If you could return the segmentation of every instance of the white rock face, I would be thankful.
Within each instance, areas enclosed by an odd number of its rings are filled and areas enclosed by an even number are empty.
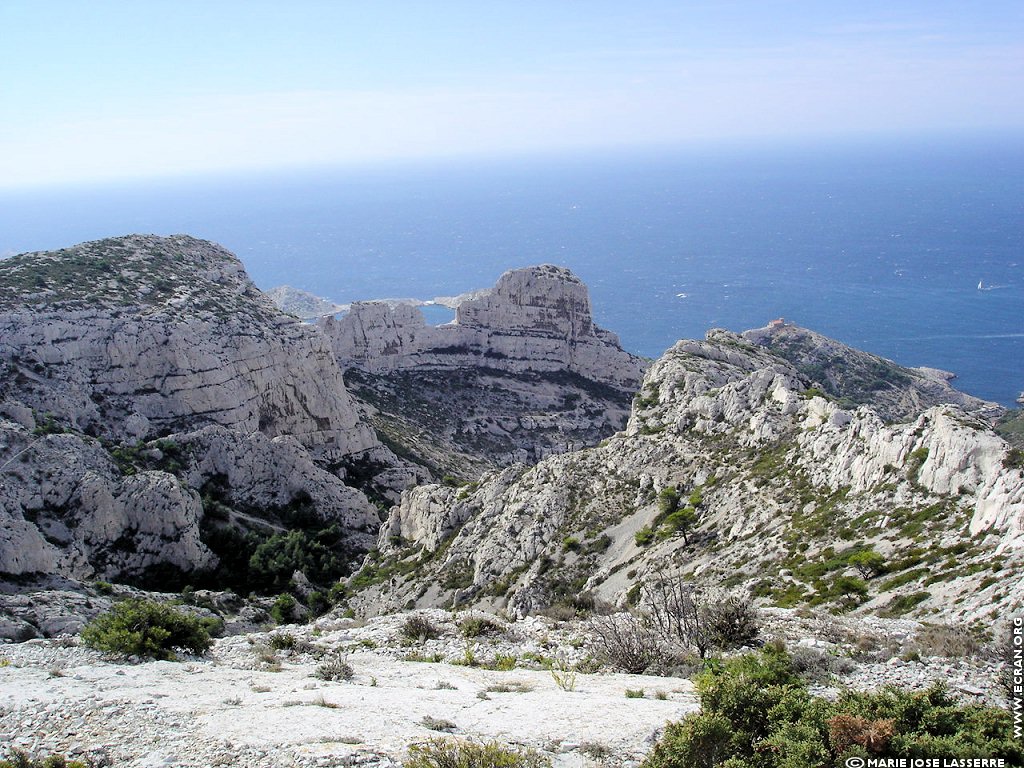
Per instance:
[[[4,574],[59,574],[80,578],[113,577],[122,574],[138,574],[159,563],[189,570],[211,566],[216,560],[198,536],[202,510],[199,494],[165,472],[142,472],[124,477],[97,443],[68,434],[32,438],[19,426],[0,421],[0,443],[5,449],[0,455],[11,456],[3,466],[3,481],[0,485],[0,561]]]
[[[134,276],[135,282],[121,278],[119,288],[80,298],[64,284],[37,298],[9,296],[0,305],[0,359],[8,361],[21,381],[17,398],[23,403],[71,422],[79,428],[118,438],[142,439],[213,423],[246,432],[259,431],[270,436],[289,434],[326,459],[337,459],[378,445],[372,431],[359,421],[328,346],[314,330],[278,312],[253,286],[236,258],[220,247],[187,237],[165,238],[135,236],[79,246],[66,254],[27,254],[4,266],[14,274],[46,274],[47,266],[60,260],[117,259],[118,274]],[[155,296],[151,284],[166,281],[164,293]]]
[[[808,390],[808,381],[793,366],[735,334],[713,330],[705,341],[681,341],[649,368],[626,431],[594,449],[549,458],[530,470],[512,469],[483,478],[477,489],[419,488],[393,509],[379,544],[383,553],[401,559],[417,545],[444,553],[427,578],[438,582],[450,570],[471,568],[472,584],[452,591],[420,591],[416,579],[374,599],[399,606],[409,599],[445,606],[455,598],[496,605],[516,615],[563,597],[579,594],[581,584],[608,599],[620,601],[639,576],[670,564],[695,575],[767,577],[770,584],[816,589],[811,582],[794,582],[793,563],[825,562],[853,544],[872,547],[894,562],[914,548],[933,553],[952,547],[924,572],[937,578],[924,583],[922,574],[895,594],[878,589],[885,579],[869,582],[863,610],[884,609],[898,595],[926,596],[921,608],[946,618],[979,618],[996,607],[1007,613],[1022,609],[1022,594],[998,587],[1016,581],[1024,570],[1024,475],[1010,462],[1009,446],[984,423],[954,406],[933,406],[909,424],[886,424],[867,406],[850,412]],[[699,524],[688,538],[663,527],[657,494],[672,485],[686,504],[696,505]],[[646,525],[652,526],[651,542],[640,546],[633,537]],[[999,570],[998,580],[984,577]]]
[[[317,515],[348,530],[353,544],[368,546],[377,535],[378,513],[361,492],[345,485],[345,473],[360,464],[391,471],[388,480],[403,488],[413,479],[378,441],[344,387],[342,375],[325,339],[314,329],[282,314],[252,285],[237,258],[218,246],[188,237],[133,236],[80,245],[65,251],[15,256],[0,263],[0,449],[0,574],[56,574],[77,578],[135,577],[157,566],[191,571],[216,565],[216,559],[199,538],[203,509],[199,491],[214,480],[226,499],[252,510],[284,508],[298,499],[309,502]],[[179,454],[173,462],[162,462],[159,437]]]
[[[356,302],[342,319],[326,318],[318,323],[330,339],[337,359],[375,373],[420,367],[484,367],[512,373],[532,371],[571,371],[589,379],[632,391],[642,378],[642,361],[620,349],[617,336],[594,325],[586,286],[567,269],[545,265],[505,272],[491,291],[483,292],[459,303],[455,321],[438,327],[428,326],[419,310],[412,306],[382,302]]]

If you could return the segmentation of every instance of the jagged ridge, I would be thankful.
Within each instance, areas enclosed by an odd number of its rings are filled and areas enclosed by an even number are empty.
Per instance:
[[[950,405],[929,409],[911,423],[888,425],[868,407],[849,412],[810,389],[811,381],[786,360],[732,333],[712,330],[705,341],[680,341],[649,369],[626,430],[594,449],[550,458],[531,468],[513,467],[458,490],[428,485],[407,492],[381,532],[378,560],[368,564],[363,583],[380,574],[408,573],[395,589],[368,592],[360,604],[366,611],[400,604],[445,605],[456,599],[523,613],[560,601],[572,601],[586,590],[616,602],[624,601],[638,579],[660,567],[713,583],[744,585],[779,605],[826,604],[838,610],[916,612],[980,619],[992,611],[1020,610],[1022,597],[1011,587],[1021,571],[1024,542],[1024,480],[1007,444],[983,422]],[[665,488],[675,489],[678,509],[693,508],[698,522],[690,531],[668,515],[658,499]],[[879,552],[889,572],[862,576],[848,558],[866,549]]]

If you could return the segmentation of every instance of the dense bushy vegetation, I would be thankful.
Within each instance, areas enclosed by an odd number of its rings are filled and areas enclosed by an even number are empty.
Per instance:
[[[845,765],[849,758],[959,758],[974,757],[1003,758],[1008,765],[1020,765],[1024,759],[1024,746],[1013,741],[1009,712],[977,705],[959,705],[940,688],[914,693],[890,688],[871,693],[845,692],[835,702],[811,696],[783,647],[771,645],[758,652],[711,664],[696,680],[702,710],[668,726],[663,737],[644,764],[644,768],[802,768],[809,765],[831,768]]]
[[[466,741],[439,738],[409,747],[410,755],[403,764],[403,768],[548,768],[551,764],[547,758],[532,750],[517,750],[495,743],[480,744]]]
[[[325,525],[308,495],[300,493],[285,506],[266,509],[254,509],[236,502],[228,503],[228,494],[219,482],[211,481],[203,489],[204,520],[202,530],[202,539],[219,558],[219,564],[214,572],[193,576],[200,585],[216,588],[229,587],[241,593],[279,594],[293,589],[292,579],[296,572],[301,572],[317,589],[301,596],[312,615],[319,615],[329,609],[335,595],[328,596],[328,589],[349,572],[348,564],[355,554],[349,545],[344,531],[336,524]],[[247,517],[259,517],[278,524],[284,531],[267,528],[247,529],[238,520]],[[287,620],[297,620],[299,614],[285,610]]]
[[[93,648],[106,652],[168,660],[174,660],[178,649],[200,655],[209,649],[211,642],[207,627],[201,619],[178,611],[169,606],[147,600],[132,598],[114,605],[110,611],[97,617],[83,628],[81,635],[84,643]]]

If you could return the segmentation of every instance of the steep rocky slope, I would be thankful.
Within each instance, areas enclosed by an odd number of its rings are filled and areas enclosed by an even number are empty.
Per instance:
[[[134,577],[168,568],[183,572],[208,569],[218,561],[209,548],[211,528],[257,527],[265,533],[290,527],[286,517],[301,507],[305,517],[340,525],[352,534],[351,550],[363,548],[377,525],[377,509],[345,480],[402,488],[414,480],[360,418],[327,344],[315,330],[279,312],[251,283],[237,258],[216,245],[187,237],[132,236],[88,243],[57,252],[24,254],[0,261],[0,507],[0,571],[7,575],[54,574],[77,577]]]
[[[513,466],[457,489],[430,485],[407,491],[382,530],[377,551],[350,582],[361,589],[355,600],[362,610],[458,602],[497,606],[518,614],[557,603],[578,604],[585,593],[619,603],[635,599],[637,580],[664,569],[707,585],[744,586],[778,605],[813,604],[840,610],[975,619],[985,622],[1023,608],[1019,583],[1024,552],[1024,484],[1019,457],[986,423],[954,406],[932,406],[908,423],[888,424],[867,406],[848,410],[811,387],[812,381],[791,363],[739,335],[712,330],[705,341],[680,341],[648,370],[626,430],[594,448],[550,458],[533,467]]]
[[[640,381],[644,362],[622,350],[615,335],[594,325],[586,286],[567,269],[545,265],[506,272],[491,290],[474,292],[449,301],[457,308],[454,322],[431,327],[417,307],[401,302],[356,302],[344,318],[323,318],[318,324],[331,341],[337,359],[350,368],[346,377],[354,392],[372,406],[374,423],[396,450],[433,469],[436,476],[449,473],[470,480],[484,468],[538,460],[544,456],[594,444],[625,425],[629,402]]]

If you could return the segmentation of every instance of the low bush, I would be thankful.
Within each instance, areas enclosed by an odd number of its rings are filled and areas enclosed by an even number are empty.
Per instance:
[[[488,635],[497,635],[503,632],[502,627],[490,619],[483,617],[470,617],[463,620],[459,626],[461,634],[465,637],[476,637]]]
[[[429,639],[434,639],[440,636],[441,631],[428,617],[424,616],[415,615],[407,618],[402,625],[400,631],[403,637],[409,640],[417,642],[422,642]]]
[[[295,636],[290,633],[273,633],[268,638],[268,645],[274,650],[291,650],[295,648],[297,641]]]
[[[703,606],[705,621],[713,646],[722,650],[734,649],[754,643],[760,635],[761,621],[760,615],[749,596],[733,594],[715,599],[707,600]]]
[[[423,743],[410,746],[409,756],[403,763],[403,768],[550,768],[551,764],[550,760],[533,750],[518,750],[494,742],[483,744],[453,739],[435,738]]]
[[[593,622],[593,631],[596,637],[596,651],[600,659],[611,667],[630,674],[640,674],[660,660],[665,654],[662,644],[649,624],[630,614],[621,614],[612,616],[600,617]]]
[[[787,768],[791,766],[816,766],[834,768],[850,764],[850,758],[956,758],[977,757],[1002,758],[1007,765],[1019,765],[1024,758],[1024,746],[1012,739],[1011,716],[1008,711],[977,705],[960,705],[938,687],[921,692],[909,692],[891,688],[869,693],[847,691],[834,701],[813,697],[794,669],[791,659],[782,646],[770,645],[761,651],[713,663],[696,680],[702,710],[670,725],[644,764],[644,768],[681,768],[723,766],[733,768]]]
[[[944,625],[925,625],[913,636],[912,650],[916,650],[921,656],[937,656],[947,658],[965,658],[977,655],[981,650],[981,645],[968,628],[962,626]]]
[[[88,768],[86,763],[76,760],[68,760],[64,757],[59,755],[53,755],[43,758],[33,758],[19,750],[15,750],[5,759],[0,759],[0,768]]]
[[[835,656],[810,647],[797,647],[792,651],[791,660],[794,671],[804,680],[814,683],[824,683],[829,681],[833,675],[840,675],[847,674],[855,669],[855,664],[848,658]]]
[[[327,657],[317,666],[315,674],[318,678],[328,681],[346,681],[352,679],[354,675],[354,671],[351,665],[339,654],[335,653]]]
[[[132,598],[114,605],[110,611],[95,618],[84,627],[81,634],[83,642],[90,647],[106,652],[167,660],[175,660],[178,649],[200,655],[205,653],[211,645],[210,637],[204,624],[199,618],[178,611],[166,605],[147,600]]]

